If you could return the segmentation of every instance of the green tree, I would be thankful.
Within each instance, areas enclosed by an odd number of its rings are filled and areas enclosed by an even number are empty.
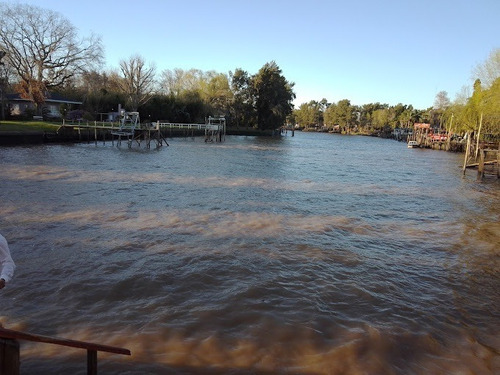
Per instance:
[[[405,109],[399,116],[398,120],[399,124],[399,127],[406,128],[408,128],[412,126],[412,118],[414,111],[413,106],[411,105],[407,105]]]
[[[231,88],[233,95],[232,113],[234,118],[234,122],[237,127],[244,124],[248,127],[255,127],[257,124],[255,109],[255,94],[251,76],[245,71],[239,68],[234,71],[234,73],[230,72],[231,82]]]
[[[212,77],[216,75],[216,73],[212,71],[208,72],[204,72],[198,69],[183,70],[183,69],[177,68],[173,70],[166,70],[162,71],[160,81],[160,88],[163,93],[178,96],[187,91],[203,91],[204,87]]]
[[[204,121],[208,111],[206,104],[201,95],[200,91],[196,90],[191,91],[186,91],[176,98],[176,122],[195,123],[199,123]]]
[[[380,130],[387,126],[389,122],[390,112],[388,108],[384,108],[382,109],[378,109],[373,112],[372,119],[372,123],[374,128]]]
[[[326,100],[324,98],[325,103],[319,102],[313,100],[308,103],[304,103],[299,106],[299,108],[294,111],[295,119],[299,125],[306,127],[319,126],[323,124],[323,109],[326,104]]]
[[[368,130],[369,129],[373,126],[373,116],[375,111],[381,109],[388,108],[388,104],[382,104],[378,102],[374,103],[371,103],[362,105],[360,108],[360,125]]]
[[[324,123],[328,128],[333,129],[334,126],[338,125],[337,114],[337,104],[335,103],[331,103],[333,104],[328,105],[324,112],[323,117],[324,115]]]
[[[481,101],[479,108],[480,112],[480,122],[482,119],[482,128],[481,135],[495,139],[500,136],[500,78],[497,78],[488,89],[482,90],[480,99]]]
[[[178,122],[177,115],[180,111],[179,112],[177,106],[178,102],[173,95],[155,94],[148,102],[142,105],[139,109],[141,116],[141,120],[149,119],[153,122],[157,121],[166,122]]]
[[[471,131],[477,130],[479,128],[479,124],[481,120],[482,107],[483,101],[483,94],[482,85],[480,79],[476,79],[473,86],[473,93],[467,104],[466,104],[464,113],[465,117],[466,126],[467,126],[466,130]]]
[[[71,98],[71,94],[76,95],[83,101],[83,109],[87,112],[96,116],[96,121],[102,118],[97,114],[109,112],[117,108],[117,104],[126,102],[126,98],[119,90],[117,82],[120,79],[116,73],[109,73],[93,70],[88,72],[84,72],[79,79],[77,86],[61,93],[66,97]]]
[[[262,130],[269,129],[277,129],[285,123],[287,117],[292,113],[293,107],[292,101],[295,97],[293,90],[294,84],[287,81],[278,65],[274,61],[265,64],[253,78],[253,84],[256,96],[256,111],[258,128]]]
[[[350,127],[354,124],[355,118],[354,108],[348,99],[343,99],[338,102],[335,108],[335,115],[337,124],[344,128],[345,132],[350,132]]]
[[[213,115],[224,115],[229,112],[229,106],[233,96],[229,83],[228,76],[222,73],[214,76],[210,79],[205,88],[204,93],[204,99],[210,108]]]

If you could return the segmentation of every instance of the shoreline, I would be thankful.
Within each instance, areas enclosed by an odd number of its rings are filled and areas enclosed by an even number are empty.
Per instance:
[[[8,130],[4,131],[0,130],[0,146],[11,146],[37,144],[64,143],[69,143],[92,142],[96,141],[93,132],[79,132],[75,130],[71,131],[65,130],[62,132],[38,130]],[[255,129],[244,129],[228,128],[225,135],[248,136],[275,136],[277,132],[269,131],[263,131]],[[204,131],[189,131],[173,129],[163,130],[162,135],[166,138],[173,138],[199,136],[205,136]],[[98,141],[107,140],[111,140],[111,135],[100,131],[97,134]]]
[[[93,133],[78,133],[77,131],[67,132],[67,131],[59,133],[55,131],[33,130],[12,130],[0,131],[0,146],[11,146],[41,144],[66,143],[95,142]],[[256,130],[258,129],[228,128],[225,135],[248,136],[263,136],[267,137],[280,136],[279,132]],[[447,142],[436,142],[427,147],[419,147],[430,149],[453,152],[464,152],[465,144],[451,142],[448,146]],[[203,132],[188,132],[181,130],[166,130],[163,135],[167,138],[173,138],[199,136],[204,136]],[[353,133],[347,134],[339,134],[348,136],[353,135],[391,139],[396,141],[403,142],[403,141],[390,136],[385,136],[378,134]],[[112,140],[107,134],[99,133],[97,137],[100,140]]]
[[[18,145],[37,144],[41,144],[45,143],[46,136],[44,131],[28,130],[30,131],[0,131],[0,146],[13,146]]]

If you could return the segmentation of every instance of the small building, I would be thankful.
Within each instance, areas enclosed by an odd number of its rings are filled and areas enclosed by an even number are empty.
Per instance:
[[[44,119],[51,118],[58,119],[63,117],[61,110],[61,106],[66,106],[68,112],[71,110],[77,109],[82,105],[82,101],[77,101],[66,98],[59,94],[55,93],[50,93],[42,106],[42,111]],[[35,104],[30,100],[22,98],[20,94],[16,93],[12,94],[7,94],[5,99],[7,104],[7,114],[13,117],[23,117],[35,114]]]
[[[414,125],[414,129],[417,130],[425,131],[425,130],[429,131],[431,127],[432,126],[428,123],[415,123]]]

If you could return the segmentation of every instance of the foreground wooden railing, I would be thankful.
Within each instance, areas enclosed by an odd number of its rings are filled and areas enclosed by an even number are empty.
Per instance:
[[[67,339],[45,336],[7,329],[0,327],[0,347],[2,344],[1,339],[9,339],[18,345],[11,346],[9,350],[0,350],[0,372],[3,373],[3,366],[9,367],[9,373],[19,374],[19,346],[15,340],[20,340],[45,343],[83,349],[87,350],[87,375],[93,375],[97,374],[97,351],[126,355],[131,355],[130,350],[122,348],[86,342]]]

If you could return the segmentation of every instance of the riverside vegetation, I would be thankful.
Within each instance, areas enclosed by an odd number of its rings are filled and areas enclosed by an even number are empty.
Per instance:
[[[0,28],[1,74],[2,109],[1,120],[32,119],[34,115],[46,115],[45,100],[55,93],[82,104],[77,107],[67,104],[60,105],[58,116],[67,120],[83,119],[97,122],[104,113],[116,112],[119,103],[130,111],[139,111],[143,120],[197,123],[203,122],[209,116],[225,116],[229,127],[246,129],[273,130],[285,125],[297,126],[306,130],[338,131],[344,133],[378,134],[388,133],[395,128],[411,128],[414,123],[425,122],[438,130],[462,134],[476,132],[482,125],[482,137],[498,139],[500,131],[500,48],[494,49],[487,60],[475,68],[472,75],[476,78],[471,95],[466,86],[452,103],[446,91],[439,92],[432,107],[418,110],[410,104],[391,105],[380,102],[354,106],[347,98],[334,103],[324,99],[303,103],[294,109],[294,83],[287,80],[276,62],[267,62],[257,73],[252,74],[240,68],[224,73],[194,69],[186,70],[175,68],[157,72],[154,63],[148,63],[137,53],[119,62],[118,69],[105,71],[99,68],[104,59],[104,50],[100,38],[93,36],[79,38],[76,28],[60,13],[30,5],[0,3],[0,14],[3,22]],[[10,92],[19,94],[33,105],[16,118],[10,112],[3,94]],[[24,44],[37,53],[28,54]],[[3,120],[1,129],[8,129]]]

